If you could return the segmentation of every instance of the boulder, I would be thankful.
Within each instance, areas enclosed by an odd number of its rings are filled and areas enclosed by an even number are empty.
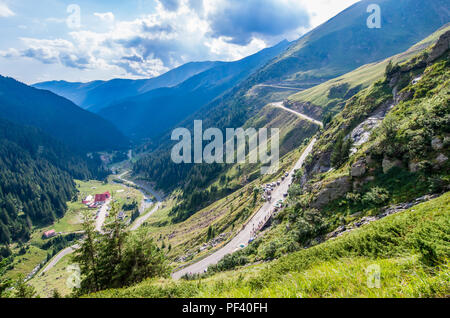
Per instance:
[[[450,145],[450,137],[446,136],[444,139],[443,143],[444,147],[449,147]]]
[[[415,162],[410,162],[409,165],[409,171],[413,173],[417,172],[418,171],[420,166],[419,163]]]
[[[443,147],[443,143],[441,139],[439,138],[434,138],[432,141],[432,148],[437,151],[437,150],[441,150]]]
[[[320,209],[332,201],[341,197],[347,193],[351,190],[352,183],[351,182],[350,177],[346,176],[344,177],[338,178],[326,184],[322,184],[322,188],[316,196],[315,201],[311,205],[312,207]]]
[[[439,168],[441,166],[446,162],[447,162],[449,158],[445,156],[445,155],[441,153],[441,155],[440,153],[436,159],[436,162]]]
[[[353,164],[351,168],[351,176],[354,177],[359,177],[363,176],[366,172],[367,168],[366,166],[366,162],[363,158],[363,160],[360,160]]]
[[[383,173],[385,173],[385,174],[391,170],[392,168],[396,167],[400,167],[402,166],[402,162],[400,160],[396,159],[392,160],[388,158],[385,157],[383,160],[382,165],[383,169]]]

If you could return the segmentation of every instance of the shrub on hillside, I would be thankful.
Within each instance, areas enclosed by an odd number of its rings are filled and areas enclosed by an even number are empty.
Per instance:
[[[386,189],[379,187],[375,187],[366,193],[365,193],[362,199],[362,203],[367,206],[375,206],[373,207],[381,206],[384,204],[388,201],[390,196],[388,191]]]

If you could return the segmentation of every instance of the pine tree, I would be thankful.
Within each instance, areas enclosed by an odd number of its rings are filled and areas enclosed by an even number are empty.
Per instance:
[[[99,276],[98,242],[98,235],[95,229],[95,225],[89,212],[83,213],[83,230],[85,234],[84,238],[80,244],[80,248],[76,250],[72,260],[76,263],[79,264],[82,275],[81,287],[79,291],[80,294],[94,292],[100,290]]]
[[[59,292],[57,291],[59,290],[54,289],[52,294],[52,298],[61,298],[61,296]]]
[[[26,284],[23,274],[20,274],[15,283],[13,297],[16,298],[33,298],[37,296],[37,295],[36,291],[33,286]]]
[[[99,256],[100,264],[99,262],[100,278],[100,285],[102,288],[113,287],[121,287],[121,279],[117,277],[117,270],[122,261],[124,243],[128,235],[125,224],[119,219],[119,206],[115,204],[111,207],[110,216],[113,221],[110,223],[104,226],[104,232],[100,237],[98,246],[99,248]]]

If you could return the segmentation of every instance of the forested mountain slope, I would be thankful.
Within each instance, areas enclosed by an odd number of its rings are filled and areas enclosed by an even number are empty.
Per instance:
[[[82,109],[66,99],[48,91],[40,90],[26,85],[11,78],[0,76],[0,117],[18,124],[37,127],[56,139],[64,143],[73,149],[80,152],[86,152],[119,149],[125,149],[128,145],[128,140],[110,123],[98,116]]]
[[[105,176],[106,172],[102,170],[99,162],[83,157],[75,155],[64,145],[35,128],[22,126],[0,119],[0,243],[7,243],[20,241],[26,241],[29,237],[31,226],[47,224],[64,215],[66,208],[66,202],[71,200],[76,191],[73,178],[84,179],[96,177],[100,178]]]
[[[134,172],[153,181],[165,190],[172,190],[176,186],[172,180],[191,180],[182,184],[185,189],[189,185],[190,194],[198,193],[199,197],[206,198],[201,195],[212,181],[228,168],[217,165],[176,165],[170,161],[170,148],[171,144],[169,135],[164,135],[158,149],[148,155],[144,155],[134,166]],[[232,90],[186,119],[181,125],[190,129],[194,120],[202,119],[204,127],[240,127],[252,122],[258,122],[262,108],[267,105],[267,100],[250,94],[248,90],[256,84],[255,74],[241,84],[236,86]],[[329,98],[332,105],[328,105],[329,101],[317,106],[306,101],[307,107],[293,108],[320,120],[326,109],[328,113],[338,112],[345,106],[345,102],[358,92],[384,76],[384,71],[390,59],[378,63],[372,64],[360,68],[339,78],[307,90],[305,94],[299,93],[288,100],[286,104],[291,108],[297,101],[297,95],[306,96],[311,92],[318,98],[324,99],[327,95],[338,92],[336,98]],[[444,27],[426,39],[416,44],[409,50],[391,58],[395,62],[404,61],[436,41],[449,27]],[[342,84],[348,84],[346,92],[342,95],[338,87]],[[152,149],[155,145],[149,144],[140,149],[145,152]],[[326,122],[330,122],[331,116]],[[352,91],[350,95],[346,93]]]
[[[450,26],[448,24],[435,32],[406,51],[386,59],[382,61],[365,65],[349,73],[293,95],[289,96],[285,102],[286,106],[306,114],[314,118],[321,119],[327,122],[345,106],[345,102],[363,89],[365,89],[376,81],[382,79],[386,68],[389,62],[396,63],[404,62],[424,49],[436,43],[440,36],[450,30]]]

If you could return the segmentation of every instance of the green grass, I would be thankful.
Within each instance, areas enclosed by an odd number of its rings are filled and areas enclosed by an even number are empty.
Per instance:
[[[45,260],[47,256],[47,251],[41,249],[32,245],[28,245],[25,255],[19,255],[15,257],[11,267],[5,274],[5,278],[15,279],[19,274],[23,274],[25,276],[29,274],[37,265]]]
[[[360,86],[360,90],[368,87],[375,82],[383,78],[386,67],[391,59],[393,63],[400,63],[404,62],[424,49],[424,48],[433,44],[438,40],[440,36],[450,29],[450,26],[446,26],[415,45],[405,52],[394,56],[383,61],[376,63],[365,65],[351,72],[344,75],[290,96],[289,96],[288,100],[294,102],[310,102],[313,104],[324,108],[331,103],[338,104],[342,99],[333,100],[329,95],[330,89],[339,85],[348,84],[348,88],[351,89]]]
[[[140,205],[143,195],[136,189],[125,188],[122,184],[105,183],[93,180],[89,181],[82,181],[76,180],[77,189],[80,191],[76,202],[67,202],[68,208],[64,217],[56,221],[51,225],[43,227],[34,227],[32,233],[30,241],[23,245],[27,248],[25,255],[18,255],[20,248],[15,244],[10,247],[16,255],[12,264],[6,272],[5,277],[10,278],[14,278],[21,274],[27,275],[40,263],[46,260],[47,254],[53,249],[46,250],[42,249],[43,244],[48,240],[42,238],[42,233],[54,228],[56,232],[69,233],[82,230],[81,218],[80,217],[84,211],[90,211],[94,214],[96,210],[91,210],[81,203],[81,200],[89,194],[93,195],[97,193],[102,193],[108,190],[112,195],[113,199],[117,200],[118,204],[129,203],[136,198]],[[116,192],[119,190],[126,190],[122,192]]]
[[[67,267],[71,264],[71,254],[63,258],[51,269],[45,273],[41,276],[37,276],[30,280],[29,284],[35,288],[39,296],[45,298],[52,297],[54,290],[57,290],[61,296],[65,296],[69,295],[72,291],[66,284],[67,280],[72,273]]]
[[[199,292],[199,297],[230,297],[245,298],[249,297],[266,298],[344,298],[425,297],[446,297],[449,287],[444,285],[450,272],[448,262],[441,269],[429,270],[423,267],[416,257],[397,258],[373,260],[365,258],[354,257],[320,263],[304,271],[285,275],[276,282],[272,282],[263,288],[255,291],[249,286],[236,280],[234,287],[229,290],[227,285],[219,294],[216,287]],[[379,266],[381,275],[379,289],[373,282],[366,271],[374,266]]]
[[[447,297],[450,292],[449,278],[450,236],[450,192],[438,198],[373,223],[342,236],[311,248],[290,254],[270,263],[252,266],[229,272],[221,273],[205,279],[193,281],[151,280],[129,288],[101,292],[90,296],[95,297],[318,297]],[[381,288],[370,288],[367,284],[366,268],[375,264],[381,268]],[[429,265],[430,258],[435,260],[434,266]]]

